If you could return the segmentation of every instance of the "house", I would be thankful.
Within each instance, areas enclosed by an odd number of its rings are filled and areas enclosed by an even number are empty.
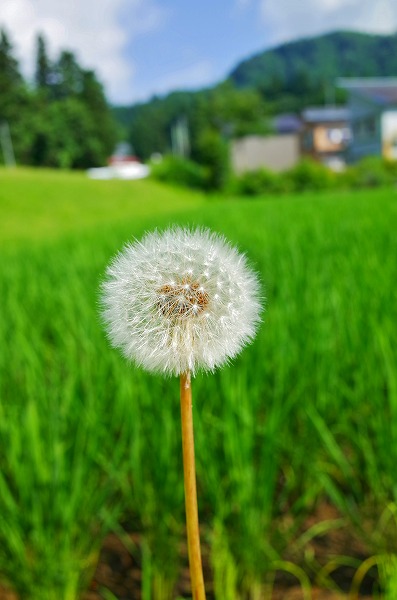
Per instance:
[[[336,106],[324,106],[320,107],[313,107],[305,109],[301,114],[302,124],[300,139],[300,148],[302,156],[307,156],[319,161],[336,170],[344,166],[345,159],[345,155],[351,136],[351,132],[349,120],[350,113],[348,108]]]
[[[87,171],[88,176],[93,179],[121,179],[128,180],[141,179],[147,177],[150,173],[150,168],[146,165],[142,164],[135,156],[130,153],[129,144],[121,143],[117,147],[113,155],[108,160],[108,166],[106,167],[92,168]]]
[[[357,160],[365,156],[372,155],[382,156],[387,159],[397,160],[397,78],[387,77],[383,78],[342,78],[337,81],[337,85],[347,91],[352,131],[352,138],[348,154],[351,161]]]
[[[231,151],[232,166],[236,173],[263,168],[267,168],[276,171],[282,171],[292,167],[299,162],[301,158],[306,156],[323,163],[335,170],[341,170],[345,164],[345,155],[351,136],[348,108],[332,106],[306,108],[300,116],[289,114],[278,115],[273,121],[273,126],[277,134],[269,136],[248,136],[232,142]]]

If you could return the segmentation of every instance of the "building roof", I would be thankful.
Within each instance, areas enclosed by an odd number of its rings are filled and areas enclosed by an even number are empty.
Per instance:
[[[337,81],[338,86],[366,98],[376,104],[384,105],[397,104],[397,78],[393,77],[387,77],[383,78],[342,78]]]
[[[349,120],[350,113],[349,109],[345,107],[333,106],[325,106],[321,107],[312,107],[305,109],[302,113],[302,118],[304,122],[309,123],[324,123],[345,121]]]
[[[284,113],[276,116],[273,120],[273,126],[276,132],[280,134],[289,133],[294,133],[299,131],[302,127],[302,122],[299,116],[295,114],[289,113]]]

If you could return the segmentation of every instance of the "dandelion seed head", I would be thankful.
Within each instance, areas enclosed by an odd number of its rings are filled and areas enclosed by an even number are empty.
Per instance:
[[[178,375],[189,370],[193,373],[200,369],[212,371],[238,354],[245,344],[253,339],[260,321],[261,306],[259,282],[257,276],[248,266],[245,258],[223,238],[205,229],[172,228],[160,233],[156,231],[145,235],[142,240],[129,244],[116,256],[107,269],[107,276],[102,286],[102,315],[111,343],[120,349],[126,357],[149,371],[173,375]]]

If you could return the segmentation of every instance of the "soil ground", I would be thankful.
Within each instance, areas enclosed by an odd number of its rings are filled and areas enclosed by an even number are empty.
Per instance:
[[[89,590],[84,596],[84,600],[104,600],[101,589],[105,588],[111,591],[117,600],[141,600],[141,571],[139,563],[135,561],[118,537],[114,534],[109,534],[104,542],[95,574]],[[318,564],[323,565],[329,561],[330,557],[341,556],[356,557],[360,560],[364,560],[368,555],[359,541],[355,539],[351,532],[341,529],[330,530],[326,535],[311,542],[310,551]],[[354,572],[352,568],[342,567],[333,573],[333,580],[338,591],[332,591],[319,588],[314,582],[311,592],[311,600],[351,600],[349,593]],[[293,578],[280,575],[276,580],[271,600],[305,600],[301,589]],[[338,518],[338,514],[333,507],[323,503],[318,509],[316,513],[306,524],[308,528],[318,522]],[[189,584],[189,572],[187,566],[182,571],[175,592],[175,597],[184,598],[191,598]],[[371,591],[374,585],[376,573],[371,572],[363,582],[359,597],[355,596],[354,600],[372,600]],[[205,553],[203,557],[206,584],[207,600],[213,600],[211,575]],[[13,594],[0,587],[0,600],[20,600]],[[140,543],[137,534],[131,534],[133,541]]]

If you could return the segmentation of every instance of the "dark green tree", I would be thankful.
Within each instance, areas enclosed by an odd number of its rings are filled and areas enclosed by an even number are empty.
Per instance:
[[[48,56],[44,37],[40,34],[37,39],[35,78],[35,88],[28,88],[19,71],[10,40],[4,30],[0,30],[0,121],[7,120],[10,129],[17,162],[39,166],[70,168],[83,168],[104,165],[114,146],[117,138],[117,128],[106,100],[104,92],[93,71],[87,71],[81,68],[72,52],[63,50],[53,65]]]
[[[51,84],[51,80],[52,70],[51,62],[48,56],[46,47],[46,43],[43,35],[39,34],[37,37],[36,46],[36,59],[35,76],[34,80],[37,89],[43,91],[48,92]]]
[[[201,166],[205,167],[207,174],[207,186],[209,190],[222,190],[227,184],[230,172],[229,149],[227,142],[216,129],[207,127],[198,137],[194,157]]]
[[[137,155],[142,159],[147,159],[155,152],[165,153],[170,152],[171,148],[170,131],[171,123],[159,100],[153,99],[150,103],[146,104],[141,107],[137,107],[134,119],[131,126],[129,139]]]
[[[106,160],[114,149],[117,139],[118,128],[106,99],[103,86],[98,80],[94,71],[85,69],[82,73],[82,90],[79,96],[91,118],[93,135],[92,140],[96,149],[91,161],[93,161],[97,164],[104,164]],[[90,153],[87,153],[87,162],[89,162]]]
[[[92,70],[84,70],[82,73],[82,90],[79,97],[88,111],[94,124],[96,124],[96,136],[101,158],[99,162],[103,162],[111,153],[116,143],[117,139],[118,128],[115,120],[106,99],[103,87]]]
[[[19,71],[18,63],[13,54],[13,46],[5,30],[0,30],[0,123],[6,121],[9,127],[14,152],[17,162],[25,162],[31,140],[31,131],[30,124],[33,113],[33,99]],[[0,160],[2,160],[2,154],[0,151]]]
[[[13,47],[5,30],[1,28],[0,33],[0,120],[9,119],[14,116],[15,99],[23,86],[23,81],[18,67],[18,63],[13,54]]]
[[[79,65],[73,52],[63,50],[60,55],[54,66],[53,83],[54,97],[57,99],[67,98],[73,96],[77,96],[83,92],[83,71]]]
[[[94,72],[82,69],[72,52],[62,51],[52,70],[48,59],[41,61],[43,67],[48,66],[48,77],[44,76],[45,67],[41,71],[41,82],[48,81],[48,95],[37,94],[36,103],[38,110],[32,125],[34,134],[30,154],[30,162],[35,165],[65,168],[86,168],[105,164],[107,159],[115,145],[117,128],[106,100],[102,86],[98,81]],[[41,58],[47,57],[41,42]]]

